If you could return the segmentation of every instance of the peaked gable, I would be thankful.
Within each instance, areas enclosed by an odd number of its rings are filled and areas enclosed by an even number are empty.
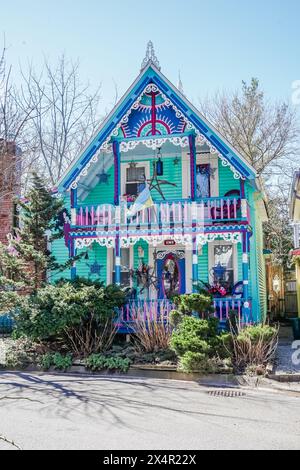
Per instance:
[[[77,188],[79,182],[82,176],[86,176],[91,165],[98,162],[101,152],[111,153],[113,140],[119,140],[121,144],[121,152],[137,146],[141,140],[150,148],[154,148],[164,143],[168,139],[177,145],[188,146],[188,135],[192,133],[196,136],[196,145],[208,145],[212,154],[217,154],[221,159],[224,166],[229,166],[233,172],[236,178],[254,180],[257,176],[254,169],[226,140],[182,94],[153,64],[149,63],[123,97],[104,121],[96,132],[94,136],[71,166],[58,184],[59,190],[64,191]]]

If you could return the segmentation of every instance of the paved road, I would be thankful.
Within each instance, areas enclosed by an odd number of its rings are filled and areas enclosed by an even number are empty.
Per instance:
[[[14,448],[12,444],[4,441],[3,437],[24,449],[102,449],[106,450],[123,449],[166,450],[177,449],[300,449],[300,394],[245,390],[246,396],[239,398],[229,398],[210,396],[207,389],[193,383],[171,381],[109,378],[81,377],[23,373],[0,373],[0,449]]]

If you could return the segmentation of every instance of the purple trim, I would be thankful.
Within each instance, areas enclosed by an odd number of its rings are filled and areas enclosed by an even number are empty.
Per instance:
[[[74,189],[71,189],[70,194],[70,198],[71,208],[74,208],[75,200],[75,198]]]
[[[151,119],[152,125],[152,135],[156,135],[156,96],[154,92],[153,92],[151,97],[152,99]]]
[[[120,159],[119,148],[119,144],[116,140],[113,143],[114,164],[114,203],[117,207],[119,205],[120,191]]]
[[[194,201],[196,198],[196,162],[195,143],[195,139],[194,135],[190,135],[189,137],[190,157],[190,165],[191,185],[191,199]]]
[[[244,180],[240,180],[240,195],[241,199],[245,199],[245,182]]]

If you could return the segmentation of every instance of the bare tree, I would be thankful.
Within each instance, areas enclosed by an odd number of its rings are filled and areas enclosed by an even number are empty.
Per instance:
[[[212,98],[201,101],[201,109],[203,113],[218,129],[237,150],[250,162],[260,175],[271,176],[282,168],[282,162],[293,158],[298,153],[298,146],[299,130],[295,113],[289,104],[284,102],[276,104],[269,103],[260,87],[259,81],[253,78],[250,85],[242,81],[242,90],[229,93],[219,92]]]
[[[80,80],[79,73],[79,62],[71,63],[64,55],[59,58],[58,64],[54,67],[45,58],[43,70],[39,75],[31,65],[27,71],[22,73],[26,88],[23,93],[27,96],[27,102],[35,102],[36,116],[31,120],[30,132],[33,142],[32,158],[53,186],[62,175],[66,168],[90,139],[99,123],[98,106],[100,99],[100,87],[92,93],[89,84],[83,85]]]
[[[290,256],[290,252],[293,247],[293,229],[290,224],[289,209],[289,193],[283,185],[283,187],[275,186],[270,193],[268,205],[269,220],[265,225],[265,246],[272,251],[272,262],[276,265],[282,265],[285,269],[289,266]]]
[[[7,198],[12,192],[16,193],[16,186],[19,185],[21,176],[21,165],[19,159],[19,148],[25,149],[24,160],[22,157],[22,170],[26,172],[27,163],[26,160],[26,150],[29,146],[27,130],[27,125],[33,117],[35,113],[35,104],[30,100],[25,100],[22,91],[18,91],[14,85],[12,79],[12,66],[8,66],[6,59],[7,50],[4,45],[0,58],[0,176],[0,200]]]

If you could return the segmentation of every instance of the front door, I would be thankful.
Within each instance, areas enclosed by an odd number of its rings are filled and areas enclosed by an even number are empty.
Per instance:
[[[186,283],[185,254],[184,250],[177,250],[175,251],[162,251],[157,253],[157,274],[159,285],[159,298],[162,299],[166,298],[171,299],[175,295],[184,294],[186,290]]]

